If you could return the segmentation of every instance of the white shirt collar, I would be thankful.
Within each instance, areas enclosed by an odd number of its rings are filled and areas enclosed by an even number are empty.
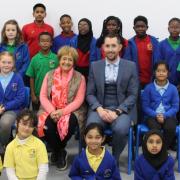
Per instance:
[[[154,84],[157,90],[162,89],[168,90],[167,89],[169,85],[169,81],[167,79],[167,83],[163,86],[159,86],[156,82],[156,80],[154,80]]]
[[[108,65],[111,64],[109,65],[114,64],[116,66],[118,66],[120,61],[120,57],[119,56],[115,59],[117,60],[111,61],[110,62],[107,58],[105,59],[106,65]]]

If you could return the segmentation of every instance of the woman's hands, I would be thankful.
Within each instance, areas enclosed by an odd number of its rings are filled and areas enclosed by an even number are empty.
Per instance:
[[[50,117],[52,118],[55,123],[57,122],[62,115],[62,110],[60,109],[58,109],[50,113]]]

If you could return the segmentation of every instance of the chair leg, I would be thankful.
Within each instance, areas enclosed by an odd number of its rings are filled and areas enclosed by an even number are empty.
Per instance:
[[[179,127],[178,133],[178,137],[177,140],[178,138],[177,147],[177,152],[178,166],[178,171],[180,174],[180,129]]]
[[[139,141],[140,137],[139,139],[140,134],[140,130],[138,126],[137,126],[136,139],[136,151],[135,158],[136,160],[139,154]]]
[[[132,159],[132,139],[133,135],[132,131],[132,127],[129,128],[128,141],[128,175],[132,174],[131,173]]]

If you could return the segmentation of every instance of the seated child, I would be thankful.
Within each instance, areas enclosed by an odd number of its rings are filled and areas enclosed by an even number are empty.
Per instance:
[[[168,149],[171,148],[171,145],[175,136],[176,126],[176,113],[178,112],[179,108],[179,97],[178,92],[176,87],[168,81],[168,77],[169,67],[166,63],[165,61],[160,61],[155,65],[154,69],[155,73],[155,81],[146,86],[142,96],[142,107],[145,114],[145,121],[147,125],[150,129],[159,129],[159,130],[163,129],[163,132],[166,144]]]
[[[33,135],[33,133],[36,129],[38,123],[37,118],[35,114],[28,110],[24,110],[18,115],[17,120],[17,135],[15,139],[9,143],[6,149],[4,161],[4,166],[7,173],[8,180],[22,180],[26,179],[31,180],[46,180],[46,178],[48,170],[48,158],[46,148],[42,141],[37,138]]]
[[[94,180],[95,179],[101,180],[108,179],[119,180],[121,179],[119,170],[117,166],[116,162],[114,158],[102,145],[105,139],[104,133],[103,129],[101,125],[97,123],[90,123],[86,128],[84,132],[84,138],[86,145],[87,146],[85,150],[82,150],[81,154],[76,157],[73,163],[70,171],[69,176],[72,180],[77,180],[90,179]]]
[[[143,154],[138,157],[135,162],[134,173],[134,180],[175,180],[174,171],[173,172],[174,161],[172,157],[168,154],[165,141],[162,134],[159,130],[153,129],[146,133],[143,139],[142,149],[143,153]]]
[[[12,54],[6,51],[0,53],[0,152],[3,156],[5,147],[8,143],[11,135],[11,128],[15,121],[17,113],[23,108],[24,108],[25,94],[24,84],[22,78],[19,74],[14,72],[15,61]]]
[[[53,40],[53,42],[52,51],[57,54],[58,50],[63,46],[68,45],[70,45],[70,41],[73,37],[77,36],[76,35],[72,30],[73,23],[70,15],[66,14],[65,14],[60,17],[60,26],[62,29],[62,31],[60,35],[56,36]]]

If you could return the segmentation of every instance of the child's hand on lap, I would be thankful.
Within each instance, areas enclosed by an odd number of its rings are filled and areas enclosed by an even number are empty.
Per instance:
[[[157,121],[161,124],[165,123],[164,122],[164,118],[163,114],[158,114],[156,118],[157,118]]]
[[[0,114],[4,114],[3,113],[5,110],[4,106],[2,105],[0,105]]]

